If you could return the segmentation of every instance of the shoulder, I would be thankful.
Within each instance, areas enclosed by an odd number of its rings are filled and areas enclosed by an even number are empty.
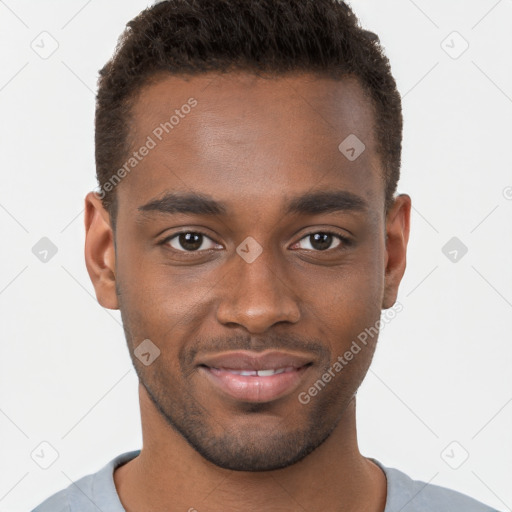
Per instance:
[[[378,465],[386,474],[388,494],[386,504],[385,512],[476,512],[499,512],[494,509],[460,492],[419,480],[414,480],[400,470],[387,467],[374,459],[370,459]]]
[[[87,496],[91,494],[92,482],[97,474],[98,473],[87,475],[72,483],[67,487],[57,492],[46,499],[34,509],[31,512],[71,512],[75,510],[77,505],[84,506],[83,501]],[[82,498],[78,493],[82,492]],[[89,509],[84,509],[84,511]]]
[[[41,503],[30,512],[96,512],[102,509],[102,505],[120,506],[113,479],[113,473],[115,468],[132,459],[140,453],[140,450],[133,451],[124,453],[114,458],[96,473],[89,474],[73,482],[67,487],[50,496]]]
[[[35,508],[31,512],[70,512],[71,508],[67,496],[67,489],[58,492],[46,499]]]

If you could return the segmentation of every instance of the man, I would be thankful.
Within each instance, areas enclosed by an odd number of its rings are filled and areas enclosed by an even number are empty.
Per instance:
[[[394,308],[399,285],[405,270],[411,203],[408,194],[395,195],[399,177],[402,130],[401,102],[388,62],[375,35],[361,29],[349,6],[332,0],[171,0],[155,4],[129,23],[110,62],[101,71],[96,110],[96,163],[100,190],[86,196],[86,264],[100,305],[121,311],[128,346],[139,381],[143,449],[120,455],[94,475],[89,475],[43,502],[35,512],[73,511],[134,512],[334,511],[402,512],[443,511],[485,512],[493,509],[455,491],[417,481],[358,452],[355,417],[356,394],[372,360],[382,310]]]

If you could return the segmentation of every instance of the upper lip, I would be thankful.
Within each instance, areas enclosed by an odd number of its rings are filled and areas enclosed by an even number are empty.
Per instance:
[[[256,371],[268,369],[277,369],[291,367],[300,368],[308,364],[313,363],[311,357],[305,355],[280,351],[267,351],[263,353],[258,353],[246,351],[232,351],[217,354],[202,358],[197,365],[202,366],[207,366],[211,368],[224,369]]]

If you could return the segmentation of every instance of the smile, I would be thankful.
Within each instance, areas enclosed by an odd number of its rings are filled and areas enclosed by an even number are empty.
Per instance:
[[[208,387],[223,396],[231,398],[241,402],[250,402],[257,403],[270,402],[286,396],[294,392],[303,380],[311,364],[307,364],[300,367],[290,367],[254,370],[246,370],[219,368],[200,366],[198,371],[208,380]]]
[[[287,367],[285,368],[272,369],[252,370],[239,370],[224,368],[211,368],[212,371],[219,371],[223,370],[236,375],[247,376],[251,376],[266,377],[282,373],[295,371],[298,369],[294,367]]]

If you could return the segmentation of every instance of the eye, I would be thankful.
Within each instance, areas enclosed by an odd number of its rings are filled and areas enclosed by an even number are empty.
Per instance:
[[[181,252],[195,252],[202,250],[214,249],[218,245],[206,235],[200,232],[186,231],[188,232],[183,232],[177,233],[165,239],[162,244],[169,244],[172,248]]]
[[[309,250],[320,251],[324,251],[338,248],[343,245],[350,245],[351,240],[336,233],[320,231],[321,232],[311,233],[302,238],[296,245],[305,240],[306,242],[305,246],[298,248]],[[333,242],[337,242],[336,245],[332,246]]]

